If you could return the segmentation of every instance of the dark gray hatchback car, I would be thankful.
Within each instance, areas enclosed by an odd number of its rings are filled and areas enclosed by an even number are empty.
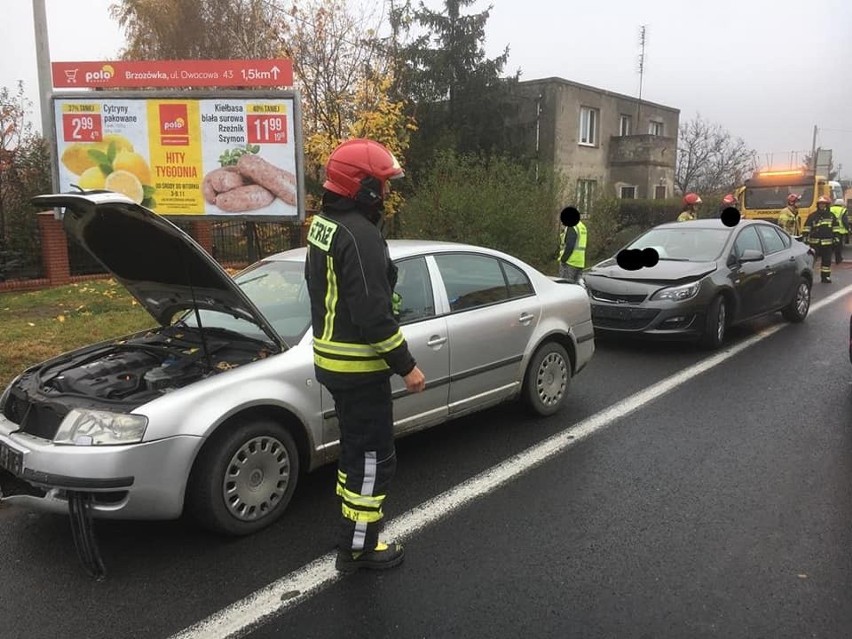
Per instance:
[[[808,314],[813,277],[814,253],[807,245],[789,235],[773,223],[745,219],[733,227],[725,226],[718,218],[664,224],[653,228],[631,242],[623,250],[654,249],[660,260],[654,265],[628,270],[619,266],[618,254],[594,266],[584,274],[596,335],[615,334],[697,340],[709,348],[718,348],[723,343],[727,327],[779,311],[790,321],[802,322]]]

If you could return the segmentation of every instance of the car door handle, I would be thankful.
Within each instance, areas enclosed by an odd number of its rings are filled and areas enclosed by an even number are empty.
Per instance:
[[[435,335],[430,338],[427,342],[428,346],[432,347],[441,345],[447,341],[447,337],[442,337]]]
[[[524,324],[528,324],[535,318],[535,314],[526,313],[524,313],[520,315],[519,319],[520,323]]]

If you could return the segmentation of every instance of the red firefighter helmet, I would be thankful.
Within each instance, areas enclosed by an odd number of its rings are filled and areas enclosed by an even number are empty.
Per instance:
[[[831,204],[831,199],[824,195],[818,198],[817,202],[820,203]]]
[[[786,202],[787,200],[788,205],[795,205],[801,198],[801,196],[797,194],[793,193],[792,193],[787,196]]]
[[[686,206],[691,206],[702,203],[701,198],[695,193],[687,193],[683,199],[683,204]]]
[[[357,138],[343,142],[333,150],[326,164],[326,178],[323,188],[342,196],[369,204],[377,204],[384,198],[387,180],[403,177],[404,173],[395,156],[383,145],[370,139]]]
[[[729,194],[725,195],[722,201],[723,204],[730,206],[734,205],[737,201],[735,196],[734,195],[729,193]]]

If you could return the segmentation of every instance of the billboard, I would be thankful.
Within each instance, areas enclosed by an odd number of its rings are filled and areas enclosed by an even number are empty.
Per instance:
[[[107,89],[111,88],[186,87],[255,87],[262,86],[291,87],[293,83],[292,61],[288,59],[271,59],[267,60],[212,60],[74,61],[52,62],[51,67],[53,86],[57,88],[86,88]]]
[[[164,216],[304,220],[301,129],[301,116],[295,91],[244,90],[207,92],[101,91],[72,94],[58,92],[51,97],[54,118],[59,191],[104,189],[119,192]]]

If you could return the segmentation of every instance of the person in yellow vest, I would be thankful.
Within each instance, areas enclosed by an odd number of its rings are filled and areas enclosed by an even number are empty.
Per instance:
[[[843,260],[843,244],[845,243],[849,233],[849,222],[847,210],[843,200],[839,198],[834,201],[834,205],[830,207],[830,211],[837,219],[839,223],[839,227],[835,231],[836,235],[834,247],[835,264],[840,264]]]
[[[778,225],[786,232],[793,236],[799,235],[799,213],[797,203],[801,199],[799,194],[792,193],[787,196],[787,206],[781,210],[778,220]]]
[[[573,283],[578,283],[585,266],[585,253],[587,241],[587,229],[581,218],[579,210],[571,205],[562,210],[560,217],[563,227],[560,234],[558,258],[559,264],[559,276]]]
[[[677,219],[678,222],[689,221],[697,219],[697,210],[702,201],[700,197],[695,193],[690,192],[685,195],[683,199],[684,211],[680,213]]]

